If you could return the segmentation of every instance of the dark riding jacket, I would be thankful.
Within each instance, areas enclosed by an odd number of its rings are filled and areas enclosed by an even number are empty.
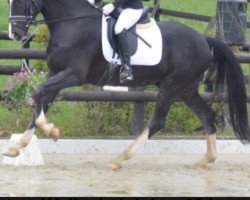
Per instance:
[[[142,0],[115,0],[113,3],[113,4],[115,7],[116,8],[120,8],[124,9],[126,8],[139,9],[143,8]]]

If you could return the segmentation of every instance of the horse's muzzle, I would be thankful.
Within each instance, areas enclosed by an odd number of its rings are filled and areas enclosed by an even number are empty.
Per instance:
[[[12,25],[12,29],[10,34],[9,35],[10,39],[13,39],[18,41],[22,40],[27,37],[27,29],[22,28],[15,24],[15,23],[13,24]]]

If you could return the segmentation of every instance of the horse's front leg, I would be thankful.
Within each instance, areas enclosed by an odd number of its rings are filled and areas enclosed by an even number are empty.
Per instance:
[[[57,129],[53,123],[48,123],[47,118],[46,120],[45,114],[46,108],[44,112],[43,106],[37,113],[39,113],[38,117],[35,119],[35,123],[37,127],[41,129],[45,134],[48,137],[50,137],[55,141],[59,138],[60,134],[60,130],[58,128]],[[59,91],[56,91],[56,95],[57,95]]]
[[[35,131],[36,126],[45,132],[47,136],[51,136],[55,141],[59,136],[60,132],[58,128],[57,129],[53,123],[48,123],[44,113],[46,113],[48,109],[50,104],[53,102],[60,90],[67,87],[80,85],[80,82],[77,76],[73,73],[69,71],[63,71],[54,76],[50,77],[49,79],[39,86],[35,93],[34,97],[35,103],[35,110],[32,117],[31,121],[28,127],[20,139],[14,146],[10,147],[6,153],[4,153],[5,156],[9,156],[14,157],[19,155],[20,150],[28,145]]]
[[[36,125],[35,122],[38,115],[37,114],[41,108],[44,108],[45,112],[47,111],[50,104],[54,100],[58,93],[58,91],[57,91],[53,94],[48,95],[45,101],[40,101],[39,103],[35,103],[35,110],[33,113],[32,118],[27,128],[20,139],[14,146],[10,147],[6,153],[3,154],[6,156],[14,157],[18,155],[21,149],[26,147],[29,143],[32,138],[32,137],[35,132]],[[40,89],[37,89],[36,94],[39,94]]]
[[[6,151],[8,152],[3,153],[4,156],[15,157],[19,155],[21,149],[27,146],[29,143],[35,131],[35,127],[28,129],[24,132],[22,136],[17,142],[14,146],[8,147],[10,148]]]
[[[43,106],[45,101],[47,106],[48,98],[48,97],[54,95],[52,96],[56,97],[60,90],[67,87],[76,86],[80,85],[81,83],[78,78],[74,73],[69,70],[67,70],[59,73],[49,79],[48,80],[48,81],[41,85],[40,89],[38,91],[34,96],[35,101],[37,105],[36,114],[37,112],[37,117],[35,121],[36,126],[42,130],[46,135],[47,136],[52,137],[56,141],[59,136],[60,132],[58,128],[57,129],[53,123],[48,123],[47,118],[46,120],[45,113],[47,112],[48,108],[44,108]]]

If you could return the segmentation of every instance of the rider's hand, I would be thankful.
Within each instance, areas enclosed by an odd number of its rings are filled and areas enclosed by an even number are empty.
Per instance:
[[[111,3],[108,4],[103,7],[103,12],[105,15],[109,15],[114,9],[115,8],[113,4]]]
[[[88,0],[89,3],[93,5],[95,4],[95,0]]]

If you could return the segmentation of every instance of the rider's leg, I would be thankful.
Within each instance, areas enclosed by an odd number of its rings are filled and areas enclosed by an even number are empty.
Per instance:
[[[133,75],[132,70],[130,64],[130,55],[129,44],[127,40],[127,33],[126,31],[130,28],[138,21],[142,14],[143,9],[124,9],[121,13],[117,21],[115,28],[115,32],[118,44],[119,53],[121,57],[122,65],[120,72],[120,82],[122,83],[129,80],[133,80]]]
[[[133,80],[133,74],[130,63],[130,51],[129,44],[127,40],[127,31],[125,28],[122,32],[116,35],[117,42],[118,46],[119,54],[121,58],[121,61],[122,65],[120,69],[120,82],[122,83],[131,80]]]

